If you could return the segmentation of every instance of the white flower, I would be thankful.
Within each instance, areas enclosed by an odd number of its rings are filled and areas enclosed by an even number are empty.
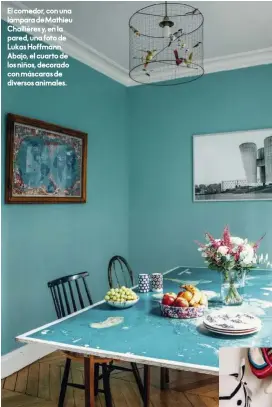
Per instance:
[[[232,244],[236,245],[240,245],[244,244],[244,240],[242,238],[236,237],[231,237],[230,240]]]
[[[247,244],[245,245],[244,245],[242,250],[240,254],[240,259],[242,260],[246,259],[244,258],[250,259],[252,260],[254,256],[255,255],[254,250],[252,246],[248,244]]]
[[[220,246],[217,250],[218,253],[224,256],[228,253],[228,249],[229,250],[227,246]]]
[[[242,266],[248,266],[256,263],[256,256],[249,254],[245,256],[240,259],[240,262]]]
[[[265,260],[266,263],[268,260],[268,253],[267,253],[264,260]]]
[[[229,261],[231,257],[228,253],[226,256],[225,256],[227,261]]]
[[[205,250],[203,249],[205,248],[200,247],[196,250],[201,251]]]
[[[202,257],[206,258],[207,256],[207,255],[204,251],[202,254]]]

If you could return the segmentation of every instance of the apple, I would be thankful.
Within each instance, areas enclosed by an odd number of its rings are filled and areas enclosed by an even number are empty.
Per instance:
[[[167,293],[165,294],[164,295],[162,300],[162,304],[165,305],[172,306],[175,301],[177,297],[175,293]]]
[[[185,298],[188,302],[190,302],[193,296],[193,294],[191,292],[187,291],[182,291],[178,293],[177,297],[181,297]]]
[[[177,297],[173,305],[175,307],[189,307],[189,303],[184,297],[180,296],[178,297]]]

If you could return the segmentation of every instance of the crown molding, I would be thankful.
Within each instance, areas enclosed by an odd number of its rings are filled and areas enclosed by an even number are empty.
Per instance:
[[[87,44],[67,32],[63,31],[62,35],[66,36],[67,40],[65,43],[60,43],[65,53],[103,74],[120,83],[128,87],[138,85],[137,83],[130,79],[128,70]],[[238,69],[267,64],[272,64],[272,47],[252,51],[233,54],[215,58],[209,58],[204,60],[204,64],[205,74]],[[7,21],[7,8],[10,7],[22,9],[28,9],[28,7],[18,1],[6,1],[1,3],[2,9],[2,19]],[[39,24],[39,27],[45,27],[54,26],[53,24]],[[49,41],[47,41],[50,45],[57,44]],[[35,24],[28,24],[30,26],[34,28]],[[16,27],[21,26],[18,24],[14,24]]]
[[[270,48],[259,49],[251,51],[233,54],[230,54],[225,56],[214,58],[205,59],[204,62],[205,73],[210,73],[222,71],[232,70],[250,67],[259,65],[272,64],[272,47],[268,47]]]

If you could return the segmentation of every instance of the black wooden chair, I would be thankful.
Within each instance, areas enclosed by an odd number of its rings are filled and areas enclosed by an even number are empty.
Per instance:
[[[108,266],[108,281],[110,288],[113,288],[115,284],[114,280],[114,276],[119,288],[123,285],[127,287],[131,287],[134,285],[134,281],[133,272],[127,261],[121,256],[118,255],[114,255],[110,260]],[[121,273],[121,277],[118,273],[118,268],[120,269]],[[120,279],[121,278],[122,278],[121,282]]]
[[[109,380],[111,369],[109,364],[113,362],[111,359],[100,358],[95,356],[90,356],[64,351],[66,357],[66,361],[59,398],[58,407],[63,407],[67,388],[69,386],[85,390],[85,405],[95,407],[95,396],[100,392],[104,393],[105,399],[106,407],[112,407],[112,401]],[[48,283],[52,296],[57,316],[57,318],[61,318],[86,307],[93,304],[89,290],[85,279],[88,275],[88,271],[59,278],[49,282]],[[72,383],[68,382],[69,373],[72,360],[81,361],[84,363],[84,385]],[[103,390],[99,388],[99,380],[103,378]],[[100,366],[102,369],[102,373],[100,376]]]
[[[132,287],[134,284],[134,279],[133,272],[131,268],[125,258],[119,255],[114,255],[110,260],[108,266],[108,279],[109,287],[112,288],[114,287],[115,283],[120,287],[124,284],[127,287]],[[160,386],[162,390],[168,388],[170,380],[169,373],[169,369],[162,367],[160,374]],[[134,367],[132,365],[132,369],[126,368],[126,370],[133,371]],[[115,366],[116,369],[120,369],[121,367]]]

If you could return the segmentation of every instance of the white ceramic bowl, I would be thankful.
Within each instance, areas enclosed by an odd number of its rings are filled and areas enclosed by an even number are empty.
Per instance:
[[[139,300],[139,298],[138,296],[136,300],[122,301],[124,302],[114,301],[106,301],[106,303],[110,305],[112,307],[120,309],[123,309],[131,307],[136,304]]]

